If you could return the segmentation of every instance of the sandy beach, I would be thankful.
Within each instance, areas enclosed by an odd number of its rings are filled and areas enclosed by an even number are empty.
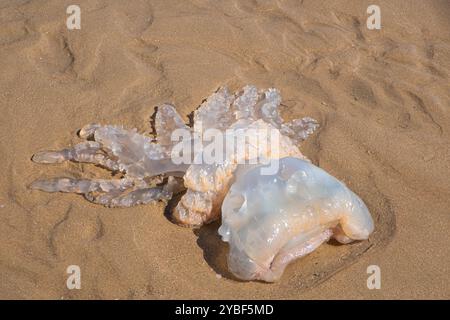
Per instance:
[[[376,3],[381,8],[381,30],[369,30],[366,25],[368,7],[374,1],[302,0],[247,1],[161,0],[77,0],[81,10],[81,30],[68,30],[66,9],[73,1],[0,0],[0,159],[3,169],[0,185],[0,299],[431,299],[450,299],[450,2],[446,0],[381,0]],[[226,263],[227,246],[217,234],[220,221],[195,230],[178,226],[169,220],[163,203],[124,208],[107,208],[87,202],[81,195],[42,192],[28,189],[31,182],[41,177],[110,177],[109,172],[91,165],[70,162],[57,165],[38,165],[30,157],[39,150],[59,149],[78,143],[77,131],[86,124],[94,122],[120,125],[151,133],[150,119],[156,106],[166,102],[173,103],[185,119],[207,97],[224,84],[233,91],[252,83],[261,88],[277,87],[283,96],[282,115],[287,120],[311,115],[320,123],[320,129],[299,147],[311,161],[344,182],[365,201],[375,220],[375,231],[368,240],[347,245],[325,244],[310,255],[289,265],[280,281],[272,284],[238,281],[231,276]],[[79,265],[81,270],[81,290],[69,290],[66,285],[68,265]],[[368,290],[366,268],[375,264],[381,269],[381,289]]]

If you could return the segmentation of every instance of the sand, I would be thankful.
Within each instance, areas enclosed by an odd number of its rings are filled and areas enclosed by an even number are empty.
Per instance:
[[[381,8],[382,30],[366,29],[367,8],[373,1],[306,0],[253,1],[81,0],[81,30],[66,30],[66,9],[73,1],[1,1],[0,5],[0,161],[3,170],[0,186],[0,298],[59,299],[263,298],[319,299],[336,298],[450,298],[450,199],[450,3],[445,0],[376,1]],[[84,125],[93,122],[119,124],[145,132],[150,132],[149,120],[157,104],[171,101],[185,118],[205,98],[223,84],[234,90],[246,84],[280,88],[283,98],[283,116],[287,119],[311,115],[322,124],[317,133],[301,146],[302,151],[315,163],[346,183],[366,202],[376,221],[376,230],[368,241],[345,246],[326,244],[309,256],[289,266],[279,283],[238,282],[229,275],[226,265],[227,246],[217,236],[218,223],[194,231],[171,224],[161,203],[124,209],[110,209],[91,204],[78,195],[52,194],[29,190],[27,186],[38,177],[91,177],[108,176],[107,172],[89,165],[70,163],[53,166],[38,165],[30,161],[31,154],[44,149],[59,149],[79,142],[75,132]],[[81,269],[81,290],[69,290],[66,286],[68,265],[79,265]],[[368,265],[378,265],[381,270],[381,289],[369,290],[366,285]]]

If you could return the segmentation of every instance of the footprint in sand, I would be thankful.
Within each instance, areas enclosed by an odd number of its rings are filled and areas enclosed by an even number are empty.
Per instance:
[[[91,216],[82,218],[78,215],[80,211],[73,211],[71,206],[69,206],[66,211],[62,219],[56,222],[49,232],[48,237],[49,238],[48,245],[52,254],[57,257],[62,257],[66,255],[67,251],[74,251],[83,250],[84,247],[93,241],[101,238],[104,233],[103,223],[99,217]]]
[[[29,50],[29,58],[38,70],[48,75],[59,75],[70,74],[73,70],[73,65],[75,58],[67,39],[64,35],[53,32],[46,32],[41,34],[41,36],[37,43],[31,48]]]
[[[153,21],[153,12],[150,1],[137,0],[133,1],[133,6],[131,6],[126,2],[121,2],[114,6],[114,11],[113,15],[115,18],[113,21],[117,24],[118,30],[132,36],[138,36],[142,34],[148,28],[152,25]]]

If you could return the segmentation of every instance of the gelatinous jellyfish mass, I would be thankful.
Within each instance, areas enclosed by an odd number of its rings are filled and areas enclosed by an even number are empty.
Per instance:
[[[334,177],[307,161],[292,157],[286,157],[278,161],[278,171],[272,175],[261,174],[261,167],[239,167],[236,172],[236,180],[232,185],[222,204],[222,224],[219,230],[222,239],[230,244],[230,252],[228,258],[229,269],[237,277],[244,280],[263,280],[269,282],[278,280],[289,263],[313,251],[332,237],[344,244],[357,240],[367,239],[374,227],[372,218],[367,208],[360,198]]]
[[[158,107],[155,117],[156,142],[150,136],[123,127],[110,125],[90,124],[80,130],[79,135],[84,141],[72,147],[57,151],[45,151],[36,153],[31,160],[38,163],[59,163],[65,161],[90,163],[120,174],[120,178],[106,179],[77,179],[64,177],[38,180],[31,184],[31,188],[49,192],[69,192],[82,194],[88,201],[111,207],[126,207],[158,201],[169,201],[175,194],[184,192],[172,215],[175,222],[182,225],[197,227],[221,218],[223,223],[219,230],[223,240],[229,243],[230,250],[228,262],[230,270],[240,279],[253,280],[276,281],[290,262],[311,252],[332,237],[343,243],[366,239],[373,230],[373,221],[364,203],[342,183],[312,164],[303,156],[298,147],[299,143],[311,135],[318,126],[317,122],[309,117],[285,122],[280,114],[281,95],[277,89],[258,90],[255,86],[248,85],[232,95],[225,87],[219,89],[203,102],[194,113],[192,126],[187,126],[172,104],[164,104]],[[212,131],[226,137],[246,136],[239,148],[227,150],[220,161],[212,162],[201,161],[210,150],[204,141],[197,142],[196,137],[208,134]],[[190,146],[182,149],[183,158],[192,160],[188,162],[174,161],[174,151],[180,147],[180,141],[173,139],[174,132],[185,132],[181,146]],[[263,133],[277,133],[276,148],[272,144],[261,145],[254,142],[269,139]],[[278,170],[268,173],[261,169],[273,166]],[[265,160],[264,165],[258,161],[252,163],[253,158]]]

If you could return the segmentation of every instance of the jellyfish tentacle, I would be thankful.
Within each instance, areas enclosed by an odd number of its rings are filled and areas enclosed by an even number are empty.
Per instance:
[[[33,182],[30,186],[31,189],[39,190],[49,192],[59,192],[83,194],[91,192],[109,192],[113,190],[125,190],[131,187],[136,183],[133,180],[125,178],[119,179],[85,179],[63,178],[54,178],[50,179],[40,179]]]
[[[282,125],[281,129],[281,133],[288,136],[293,140],[297,142],[301,142],[307,139],[319,126],[318,122],[314,119],[310,117],[306,117],[299,119],[295,119]]]
[[[43,151],[33,154],[32,161],[38,163],[43,163],[47,164],[60,163],[67,161],[70,161],[84,163],[90,163],[104,167],[112,171],[116,171],[119,170],[119,163],[107,154],[100,143],[93,141],[86,141],[78,144],[71,148],[67,148],[57,151]]]
[[[113,190],[109,192],[104,193],[100,193],[90,192],[85,194],[85,197],[88,201],[110,207],[130,207],[142,204],[147,204],[151,202],[161,201],[159,200],[168,201],[172,197],[172,193],[168,191],[163,187],[149,187],[145,188],[136,188],[130,191],[128,190]]]
[[[95,132],[98,128],[102,127],[102,125],[95,123],[91,123],[84,126],[84,127],[79,130],[78,134],[80,138],[85,139],[92,139],[94,136]]]
[[[174,106],[166,103],[159,106],[155,118],[155,123],[156,139],[159,145],[166,149],[169,153],[175,143],[172,139],[172,133],[178,129],[187,130],[188,132],[192,131],[190,127],[186,125],[182,118],[176,110]]]

